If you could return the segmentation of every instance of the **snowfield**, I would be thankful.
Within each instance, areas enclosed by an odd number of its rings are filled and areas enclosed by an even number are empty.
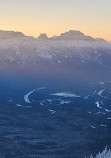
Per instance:
[[[75,94],[62,92],[60,93],[50,94],[53,96],[66,97],[72,97],[77,98],[81,96]]]

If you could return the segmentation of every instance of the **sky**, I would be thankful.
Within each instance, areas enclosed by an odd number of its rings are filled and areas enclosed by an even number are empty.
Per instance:
[[[0,0],[0,29],[3,30],[9,30],[18,31],[22,32],[27,35],[31,35],[35,37],[38,37],[40,33],[45,33],[50,37],[54,35],[60,35],[60,34],[69,30],[78,30],[82,32],[86,35],[89,35],[93,37],[97,38],[101,37],[107,40],[111,40],[111,0]]]

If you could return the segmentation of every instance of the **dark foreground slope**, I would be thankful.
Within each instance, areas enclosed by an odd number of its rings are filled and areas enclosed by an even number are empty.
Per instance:
[[[111,148],[111,111],[111,102],[110,97],[111,89],[110,91],[111,85],[110,81],[101,83],[97,82],[93,83],[85,83],[73,84],[73,87],[66,87],[55,85],[48,85],[44,88],[45,84],[37,83],[33,81],[32,86],[27,79],[21,80],[17,78],[12,81],[8,79],[3,80],[0,85],[1,88],[0,93],[1,98],[0,109],[0,149],[6,158],[26,157],[27,158],[33,156],[43,158],[54,158],[78,158],[88,156],[92,154],[92,152],[94,156],[99,150],[102,151],[106,145]],[[33,93],[28,96],[30,103],[23,97],[25,96],[35,89]]]

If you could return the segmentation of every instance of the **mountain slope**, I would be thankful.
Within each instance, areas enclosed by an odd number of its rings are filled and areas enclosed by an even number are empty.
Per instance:
[[[100,76],[104,78],[104,75],[108,77],[110,76],[109,73],[111,70],[111,45],[107,42],[103,40],[97,39],[93,39],[92,37],[86,36],[80,32],[78,31],[69,31],[55,38],[49,38],[44,34],[40,35],[38,39],[36,39],[32,37],[28,37],[22,34],[16,33],[12,33],[10,34],[15,34],[16,36],[12,38],[13,37],[7,36],[11,33],[5,33],[7,38],[6,39],[0,38],[0,70],[4,71],[28,71],[28,73],[33,72],[36,74],[45,74],[50,75],[54,73],[55,75],[66,74],[66,75],[71,74],[75,76],[80,76],[84,73],[86,78],[87,77],[86,75],[91,72],[93,77],[97,76],[97,78],[100,77]],[[99,76],[98,75],[99,72]]]

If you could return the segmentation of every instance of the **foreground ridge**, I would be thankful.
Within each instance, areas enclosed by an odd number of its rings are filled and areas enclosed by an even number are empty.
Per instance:
[[[97,157],[93,157],[92,155],[88,158],[111,158],[111,150],[109,149],[108,151],[107,146],[103,151],[101,154],[100,152],[95,156]]]

